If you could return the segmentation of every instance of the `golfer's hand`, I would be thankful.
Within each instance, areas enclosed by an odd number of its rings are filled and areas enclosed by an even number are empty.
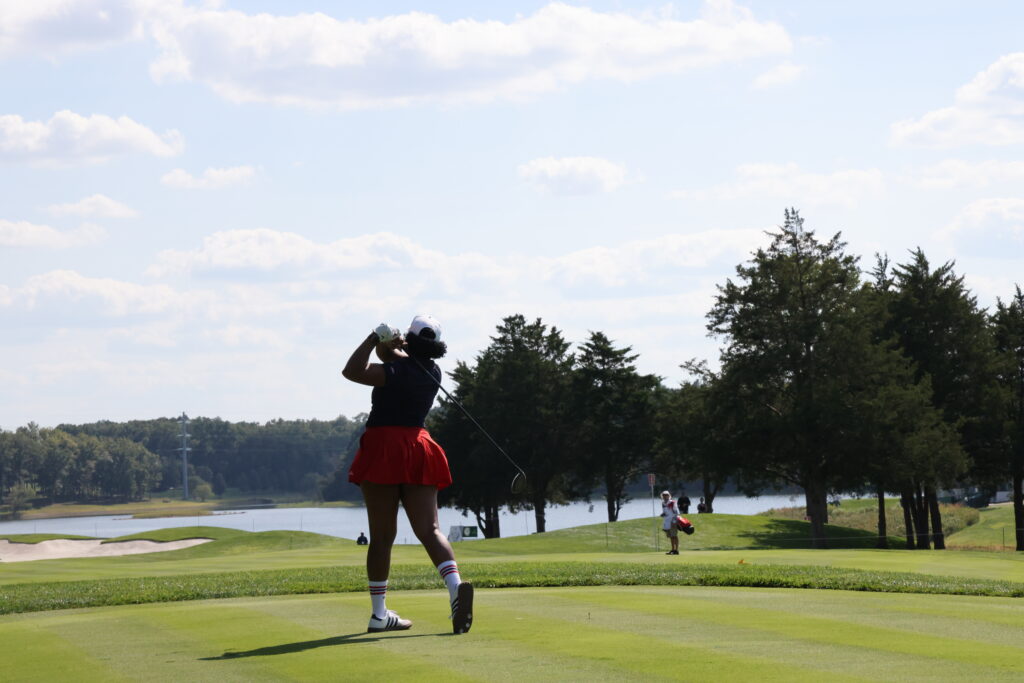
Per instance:
[[[401,332],[396,328],[390,326],[385,323],[382,323],[376,327],[374,331],[377,335],[380,342],[387,344],[391,343],[397,339],[401,340]]]

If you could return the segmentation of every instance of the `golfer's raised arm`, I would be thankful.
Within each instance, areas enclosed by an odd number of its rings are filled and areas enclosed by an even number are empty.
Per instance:
[[[386,379],[382,364],[370,363],[370,354],[378,344],[380,338],[376,332],[371,332],[365,340],[354,350],[341,373],[346,379],[358,383],[371,386],[384,386]]]

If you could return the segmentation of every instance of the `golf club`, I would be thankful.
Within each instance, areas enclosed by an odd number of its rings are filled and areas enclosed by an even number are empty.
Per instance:
[[[409,356],[424,373],[433,380],[438,387],[452,403],[456,405],[465,415],[490,442],[509,462],[518,471],[513,480],[511,486],[512,493],[518,494],[525,491],[527,485],[526,474],[522,469],[505,451],[477,421],[460,402],[453,397],[429,371],[414,357],[411,355]]]

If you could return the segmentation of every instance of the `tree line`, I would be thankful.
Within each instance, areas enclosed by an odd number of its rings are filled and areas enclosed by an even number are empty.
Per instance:
[[[473,364],[458,362],[451,375],[458,385],[454,395],[524,468],[531,484],[526,495],[512,494],[507,481],[514,474],[465,416],[446,399],[431,417],[430,429],[448,451],[455,481],[442,500],[474,516],[487,537],[500,536],[500,507],[533,508],[537,531],[544,531],[546,505],[580,499],[598,489],[605,497],[611,522],[628,496],[627,485],[643,472],[657,472],[670,481],[701,480],[707,506],[728,480],[750,495],[792,485],[804,490],[812,545],[825,548],[829,496],[841,492],[870,492],[878,497],[879,547],[886,547],[885,495],[900,496],[910,548],[944,548],[939,491],[967,483],[990,489],[1012,481],[1017,550],[1024,550],[1024,296],[1019,289],[990,313],[980,307],[950,262],[934,268],[919,248],[897,266],[878,254],[871,269],[862,270],[859,257],[848,253],[839,233],[820,241],[792,209],[765,249],[759,249],[719,289],[707,318],[708,332],[722,341],[718,370],[702,359],[680,359],[690,378],[679,387],[665,388],[659,377],[638,373],[630,347],[618,347],[603,333],[594,331],[574,353],[558,328],[517,315],[505,318]]]
[[[722,342],[715,370],[705,359],[679,358],[688,380],[668,388],[659,376],[639,373],[632,349],[595,330],[575,349],[556,326],[518,314],[506,317],[472,363],[460,361],[449,374],[456,384],[453,395],[528,473],[528,491],[512,494],[509,484],[515,472],[463,413],[442,396],[427,425],[448,453],[455,483],[441,493],[441,502],[473,515],[487,537],[500,536],[500,508],[531,509],[542,533],[547,505],[604,496],[609,521],[615,521],[639,475],[651,471],[667,482],[700,481],[709,512],[726,481],[750,496],[787,486],[803,489],[813,545],[824,548],[829,496],[853,490],[878,496],[879,546],[886,547],[885,494],[899,495],[910,548],[944,548],[939,491],[968,484],[990,489],[1012,482],[1017,550],[1024,550],[1024,300],[1020,288],[990,311],[981,308],[950,262],[934,268],[919,248],[899,265],[880,254],[866,270],[837,235],[820,240],[791,209],[766,248],[756,250],[719,288],[706,318],[708,332]],[[32,489],[48,500],[103,498],[133,499],[181,484],[179,424],[174,417],[122,423],[104,422],[42,430],[32,425],[0,434],[0,497]],[[190,488],[218,495],[230,487],[242,491],[292,491],[333,500],[359,497],[345,476],[366,419],[364,414],[353,419],[273,421],[261,424],[197,417],[190,424]]]
[[[121,437],[99,437],[86,434],[74,435],[59,429],[42,429],[31,423],[12,432],[0,431],[0,494],[5,494],[0,500],[8,504],[15,515],[32,500],[40,496],[50,500],[88,500],[102,497],[123,500],[136,500],[146,495],[159,481],[160,465],[158,457],[144,446],[130,439]]]
[[[81,425],[64,424],[52,429],[41,429],[33,423],[10,432],[0,430],[0,502],[11,504],[12,495],[23,504],[26,498],[38,498],[45,502],[110,500],[115,501],[138,501],[153,491],[164,491],[182,486],[181,425],[176,417],[122,422],[104,421]],[[275,420],[265,423],[231,422],[216,418],[194,418],[188,424],[188,475],[190,494],[202,498],[222,494],[229,488],[243,492],[266,491],[301,493],[318,500],[336,468],[354,452],[366,417],[362,414],[353,419],[342,417],[332,420]]]

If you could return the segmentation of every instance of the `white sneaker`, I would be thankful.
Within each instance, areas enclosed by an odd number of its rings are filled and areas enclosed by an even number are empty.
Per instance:
[[[370,616],[367,632],[371,633],[389,631],[408,630],[412,625],[412,621],[402,618],[392,610],[388,610],[383,618],[379,618],[374,615]]]

